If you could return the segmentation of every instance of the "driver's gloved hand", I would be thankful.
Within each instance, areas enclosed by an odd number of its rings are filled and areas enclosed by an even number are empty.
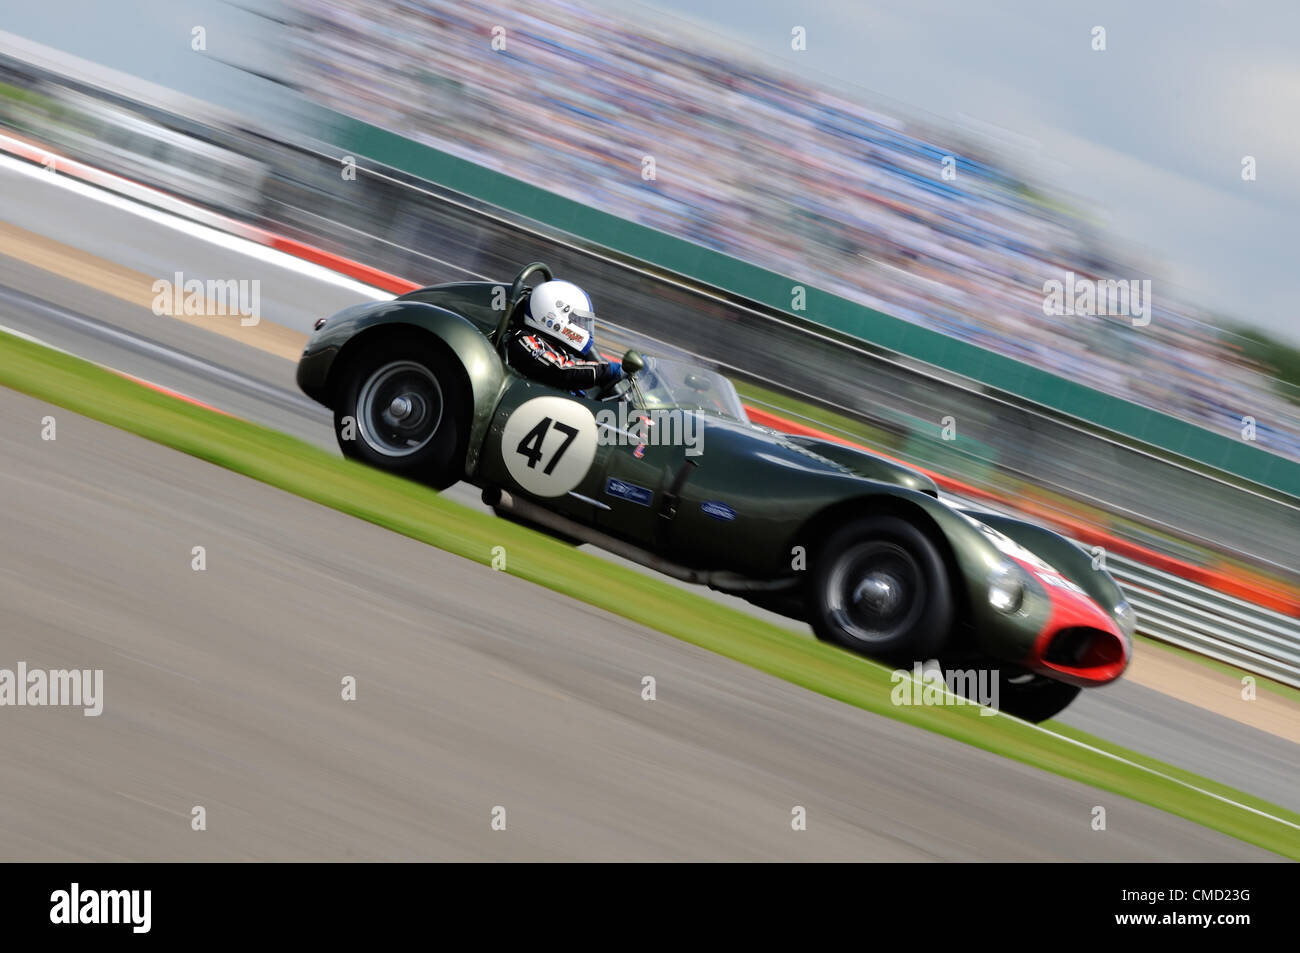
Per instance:
[[[598,399],[602,399],[611,393],[619,382],[624,379],[621,362],[617,361],[608,361],[599,371],[597,384],[585,392],[587,396]]]

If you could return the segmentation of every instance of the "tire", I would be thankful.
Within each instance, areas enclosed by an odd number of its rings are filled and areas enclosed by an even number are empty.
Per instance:
[[[863,655],[904,665],[938,656],[952,628],[954,611],[949,569],[937,547],[919,528],[897,516],[876,516],[850,522],[829,537],[814,560],[807,595],[809,620],[817,637]]]
[[[1080,687],[1035,674],[1028,674],[1018,677],[1001,677],[998,685],[999,699],[998,710],[1034,723],[1038,723],[1054,717],[1071,704],[1081,691]]]
[[[427,342],[388,338],[367,348],[347,367],[334,408],[335,437],[344,456],[427,484],[441,491],[462,479],[469,424],[469,405],[459,369],[441,350]]]

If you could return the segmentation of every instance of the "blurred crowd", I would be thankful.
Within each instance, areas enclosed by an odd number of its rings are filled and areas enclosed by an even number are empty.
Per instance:
[[[571,0],[386,0],[288,0],[296,18],[293,58],[296,81],[322,104],[586,204],[682,237],[911,321],[1033,364],[1110,393],[1236,436],[1247,414],[1257,421],[1259,446],[1300,459],[1300,415],[1229,335],[1213,329],[1193,308],[1163,299],[1155,280],[1150,324],[1136,329],[1128,318],[1045,316],[1043,283],[1072,272],[1082,277],[1139,277],[1108,258],[1099,239],[1074,215],[1007,171],[986,150],[933,128],[879,112],[825,86],[773,69],[672,25],[647,26]],[[654,158],[654,178],[643,177],[645,156]],[[955,177],[942,174],[947,156]]]

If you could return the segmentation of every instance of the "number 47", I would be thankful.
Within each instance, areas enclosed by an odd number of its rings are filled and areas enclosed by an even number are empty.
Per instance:
[[[543,474],[550,475],[578,433],[578,429],[553,420],[549,417],[545,417],[525,435],[516,448],[516,452],[527,458],[529,468],[534,469],[543,456],[542,445],[547,434],[552,427],[565,435],[564,439],[543,469]]]

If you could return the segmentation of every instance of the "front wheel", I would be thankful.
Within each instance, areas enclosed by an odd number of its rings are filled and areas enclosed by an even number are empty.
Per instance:
[[[851,522],[827,538],[812,566],[808,595],[810,620],[816,636],[858,653],[896,663],[909,663],[936,657],[946,641],[953,622],[953,601],[947,567],[939,550],[924,532],[903,518],[880,515]]]
[[[362,353],[350,366],[334,409],[336,437],[344,456],[444,489],[462,477],[468,429],[467,405],[460,377],[451,359],[423,342],[404,342],[398,347],[387,341]]]

